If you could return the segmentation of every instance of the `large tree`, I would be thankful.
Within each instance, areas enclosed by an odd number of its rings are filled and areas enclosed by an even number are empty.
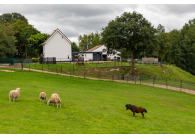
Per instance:
[[[32,57],[40,57],[41,55],[42,53],[43,55],[43,47],[42,43],[49,37],[49,35],[44,33],[43,34],[39,33],[38,34],[32,35],[31,35],[29,39],[28,37],[28,55]]]
[[[134,74],[134,58],[138,56],[141,52],[145,51],[148,47],[154,47],[153,42],[154,35],[156,31],[156,30],[151,24],[148,20],[147,20],[140,14],[134,11],[135,12],[131,13],[126,12],[122,14],[122,16],[116,18],[108,23],[107,27],[103,28],[103,30],[102,35],[104,44],[106,44],[108,48],[112,48],[118,50],[122,48],[126,48],[127,52],[130,54],[132,61],[132,68],[131,70]]]
[[[16,41],[16,39],[14,35],[14,33],[12,29],[12,26],[8,25],[5,26],[4,24],[0,24],[0,57],[12,57],[16,54],[17,50],[15,45]]]
[[[185,60],[183,64],[185,65],[185,67],[181,67],[185,70],[190,72],[195,75],[195,65],[194,67],[195,63],[195,19],[192,20],[191,20],[186,24],[185,24],[181,30],[182,40],[181,39],[181,44],[183,56],[182,56]]]
[[[6,14],[2,14],[0,17],[0,21],[4,23],[10,23],[14,21],[15,20],[19,19],[25,22],[29,22],[28,21],[24,16],[19,13],[4,13]]]
[[[164,25],[163,27],[160,23],[157,28],[157,37],[158,41],[157,45],[159,46],[158,56],[159,56],[161,60],[160,64],[162,67],[163,61],[164,60],[166,55],[168,51],[171,46],[168,40],[168,33],[165,33],[165,30]]]
[[[168,40],[168,42],[171,46],[168,50],[167,54],[165,58],[165,59],[168,64],[173,64],[179,67],[182,67],[183,63],[185,63],[185,59],[183,59],[182,54],[183,56],[181,46],[181,35],[180,31],[179,31],[175,29],[173,30],[167,34]]]
[[[78,41],[79,39],[79,47],[81,51],[85,51],[97,45],[98,45],[102,44],[101,37],[101,36],[97,31],[94,35],[94,33],[88,34],[90,35],[84,34],[79,36]]]
[[[72,52],[79,52],[80,50],[76,43],[74,42],[73,41],[71,45],[72,49]]]
[[[29,42],[28,43],[28,39],[32,36],[30,35],[36,35],[34,34],[41,33],[31,25],[26,22],[19,19],[17,20],[11,24],[13,27],[17,41],[16,45],[18,50],[18,54],[17,57],[23,57],[27,58],[28,54],[28,50],[27,50]]]

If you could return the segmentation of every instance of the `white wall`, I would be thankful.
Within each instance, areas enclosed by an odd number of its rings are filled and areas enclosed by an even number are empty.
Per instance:
[[[108,58],[110,58],[112,61],[113,59],[117,59],[117,57],[121,57],[118,54],[121,54],[121,52],[118,51],[116,51],[116,53],[115,54],[110,54],[108,55]],[[115,58],[116,57],[116,58]]]
[[[84,61],[88,61],[93,60],[93,53],[84,53]]]
[[[92,51],[93,52],[102,52],[103,49],[106,49],[107,50],[107,47],[104,45],[102,45],[102,46]],[[107,55],[107,51],[105,52],[101,53],[104,55]]]
[[[50,38],[49,39],[43,47],[44,57],[56,57],[56,59],[59,59],[60,58],[65,60],[66,58],[67,61],[72,60],[72,54],[71,45],[58,31]],[[69,55],[69,60],[68,58]]]

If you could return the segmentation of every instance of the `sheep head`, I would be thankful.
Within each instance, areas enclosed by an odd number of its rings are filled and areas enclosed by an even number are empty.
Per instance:
[[[50,102],[50,98],[47,103],[48,106]]]

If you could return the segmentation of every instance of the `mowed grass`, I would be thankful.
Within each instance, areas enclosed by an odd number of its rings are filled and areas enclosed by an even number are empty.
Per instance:
[[[12,73],[0,71],[0,133],[5,134],[13,134],[17,133],[28,134],[47,134],[45,133],[56,134],[132,134],[136,133],[143,134],[182,134],[186,133],[195,134],[195,96],[190,94],[158,88],[151,87],[147,86],[124,83],[120,83],[109,81],[101,81],[55,75],[44,73],[40,73],[29,71],[24,71],[14,70],[17,71]],[[58,109],[51,105],[49,106],[44,103],[40,103],[39,93],[43,91],[47,93],[48,99],[52,93],[57,93],[60,95],[62,102],[62,108]],[[148,113],[145,113],[145,118],[142,118],[140,113],[133,117],[132,112],[124,108],[127,103],[133,104],[138,106],[142,106],[147,109]],[[21,89],[19,100],[15,102],[10,102],[8,97],[9,91],[17,88],[20,87]]]

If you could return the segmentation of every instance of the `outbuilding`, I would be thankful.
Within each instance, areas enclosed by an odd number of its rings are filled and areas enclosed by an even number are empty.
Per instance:
[[[68,61],[72,61],[72,54],[71,41],[58,29],[57,29],[44,41],[43,46],[43,54],[44,58],[49,58],[53,57],[56,58],[57,63],[59,61],[63,62],[64,60],[64,62]]]

